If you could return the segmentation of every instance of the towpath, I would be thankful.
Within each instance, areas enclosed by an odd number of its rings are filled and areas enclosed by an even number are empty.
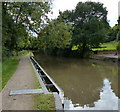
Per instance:
[[[93,55],[96,56],[100,57],[111,58],[118,59],[118,55],[110,54],[100,54],[102,55],[98,54],[100,55]]]
[[[23,55],[20,59],[20,62],[16,71],[2,91],[2,110],[33,110],[34,104],[34,99],[33,95],[23,95],[9,96],[10,89],[11,90],[16,90],[33,89],[37,89],[35,88],[36,84],[36,80],[34,76],[34,70],[33,72],[32,67],[30,63],[28,55],[24,56]],[[1,104],[0,106],[1,108]]]

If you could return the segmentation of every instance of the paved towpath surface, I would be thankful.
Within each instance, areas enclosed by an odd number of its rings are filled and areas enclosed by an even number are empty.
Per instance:
[[[22,56],[20,60],[20,62],[16,71],[2,91],[2,110],[33,110],[34,103],[34,99],[33,95],[21,95],[9,96],[10,89],[11,90],[16,90],[33,89],[37,89],[35,88],[36,82],[35,82],[36,80],[34,76],[34,71],[33,71],[29,60],[28,55],[26,56]]]

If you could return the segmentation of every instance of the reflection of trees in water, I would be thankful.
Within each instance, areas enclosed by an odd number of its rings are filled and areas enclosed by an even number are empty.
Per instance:
[[[82,105],[86,104],[90,104],[99,99],[99,95],[100,91],[99,88],[103,87],[102,86],[101,80],[99,76],[92,76],[92,79],[90,75],[91,75],[91,72],[88,77],[86,74],[85,74],[78,76],[76,73],[76,75],[73,79],[73,76],[69,76],[69,75],[65,77],[64,78],[62,82],[63,82],[64,80],[64,84],[62,83],[61,88],[62,86],[64,91],[65,89],[65,95],[69,97],[73,102],[74,104],[77,103],[81,104]],[[65,82],[66,84],[66,79],[68,79],[67,83],[68,84],[64,86]]]
[[[59,58],[48,56],[43,56],[35,55],[35,57],[47,72],[64,91],[66,96],[70,98],[73,102],[74,103],[78,103],[82,105],[87,104],[91,104],[91,107],[93,102],[98,100],[100,97],[100,91],[103,85],[103,79],[107,78],[108,79],[112,82],[112,87],[116,94],[117,94],[117,70],[116,66],[115,66],[111,64],[100,61],[86,60],[75,59],[69,58]]]

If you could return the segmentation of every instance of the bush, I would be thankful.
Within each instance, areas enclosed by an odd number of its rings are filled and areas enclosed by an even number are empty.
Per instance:
[[[2,59],[5,60],[5,59],[10,57],[11,55],[11,54],[7,48],[6,47],[2,47]]]
[[[7,59],[8,59],[13,56],[17,56],[18,54],[18,52],[14,50],[12,51],[11,51],[5,47],[2,47],[2,59],[3,61]]]

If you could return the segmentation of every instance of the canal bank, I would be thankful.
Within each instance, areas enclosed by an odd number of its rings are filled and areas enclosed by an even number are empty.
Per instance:
[[[90,57],[90,59],[102,60],[105,61],[118,62],[120,61],[119,58],[119,56],[120,52],[116,50],[105,50],[101,51],[92,51]]]
[[[30,58],[30,61],[33,67],[36,74],[38,80],[41,86],[44,93],[45,94],[49,94],[47,95],[52,94],[53,94],[53,95],[55,99],[56,110],[63,110],[64,95],[64,93],[59,87],[52,79],[43,69],[37,62],[32,55]]]
[[[118,62],[118,55],[110,54],[95,54],[97,55],[93,55],[89,58],[93,59],[106,61],[117,62]]]

